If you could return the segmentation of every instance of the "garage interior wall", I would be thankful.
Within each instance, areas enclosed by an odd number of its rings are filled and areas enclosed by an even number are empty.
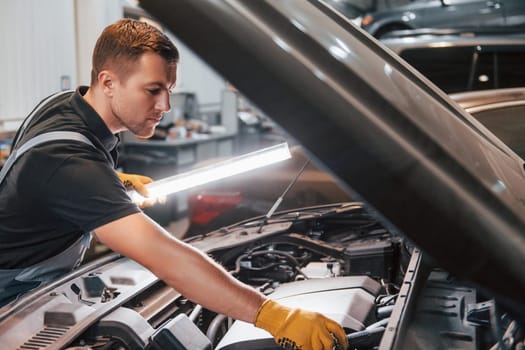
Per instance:
[[[2,50],[0,57],[0,76],[2,80],[0,87],[0,131],[8,131],[16,129],[22,120],[40,100],[57,91],[75,88],[79,85],[88,85],[90,81],[91,53],[97,37],[105,26],[124,16],[124,7],[133,7],[132,1],[120,0],[0,0],[0,46]],[[225,81],[208,67],[185,46],[172,37],[179,49],[181,56],[181,62],[178,69],[177,91],[196,92],[200,102],[206,104],[220,103],[222,91],[225,87]]]
[[[1,0],[0,23],[0,46],[2,50],[0,57],[0,75],[2,79],[0,86],[0,118],[4,121],[3,126],[8,129],[19,119],[30,112],[30,108],[38,101],[52,92],[60,89],[61,81],[60,76],[69,77],[72,84],[76,83],[74,12],[74,3],[70,0],[21,0],[15,1]]]

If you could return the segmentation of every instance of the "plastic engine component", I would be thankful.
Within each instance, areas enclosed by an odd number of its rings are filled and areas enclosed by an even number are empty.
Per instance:
[[[324,314],[337,322],[347,329],[354,331],[364,330],[367,322],[375,309],[375,298],[379,293],[380,285],[374,280],[366,276],[348,276],[326,279],[316,279],[287,283],[268,296],[289,307],[299,307]],[[217,350],[279,349],[269,333],[248,323],[236,321],[216,347]]]
[[[212,350],[212,346],[209,340],[188,317],[186,314],[179,314],[158,330],[155,333],[151,338],[151,342],[145,350],[163,350],[167,349],[180,350]]]

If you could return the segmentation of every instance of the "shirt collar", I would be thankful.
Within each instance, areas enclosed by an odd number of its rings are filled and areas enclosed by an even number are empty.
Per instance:
[[[80,112],[79,115],[93,133],[99,138],[105,149],[109,152],[113,150],[119,141],[119,138],[111,132],[97,112],[87,103],[83,97],[86,93],[89,87],[87,86],[80,86],[75,92],[72,97],[72,102],[75,109]]]

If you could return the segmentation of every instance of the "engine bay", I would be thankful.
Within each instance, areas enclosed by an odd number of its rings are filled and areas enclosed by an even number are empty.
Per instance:
[[[346,331],[351,349],[427,349],[431,348],[490,349],[505,341],[505,349],[518,349],[523,343],[523,335],[517,317],[474,287],[455,278],[432,264],[431,260],[402,237],[380,225],[359,203],[342,203],[282,212],[269,219],[261,217],[187,239],[188,243],[204,251],[221,264],[235,277],[285,305],[304,308],[322,313],[340,323]],[[8,340],[7,348],[20,349],[223,349],[279,349],[270,334],[247,323],[234,320],[195,304],[157,278],[142,266],[117,255],[110,255],[87,265],[70,275],[28,296],[23,303],[16,303],[0,314],[3,319],[16,313],[17,317],[0,323],[0,331],[15,335]]]

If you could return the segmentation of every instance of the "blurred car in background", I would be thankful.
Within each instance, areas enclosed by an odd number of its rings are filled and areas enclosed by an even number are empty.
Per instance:
[[[480,30],[474,31],[423,29],[398,31],[392,32],[379,40],[386,45],[444,91],[450,93],[466,91],[516,87],[525,86],[525,71],[522,66],[525,61],[525,27],[522,32],[513,30]]]
[[[451,98],[457,102],[501,140],[513,151],[523,159],[525,158],[525,87],[520,88],[487,90],[485,91],[477,91],[452,94]]]
[[[457,28],[468,29],[484,27],[500,27],[507,26],[516,27],[525,25],[525,1],[518,0],[416,0],[411,3],[401,6],[365,15],[361,22],[361,27],[374,36],[378,38],[391,31],[397,30],[421,28]]]
[[[378,7],[378,0],[324,0],[325,3],[330,6],[334,9],[353,22],[357,25],[361,25],[360,24],[364,15],[369,12],[377,11]]]

